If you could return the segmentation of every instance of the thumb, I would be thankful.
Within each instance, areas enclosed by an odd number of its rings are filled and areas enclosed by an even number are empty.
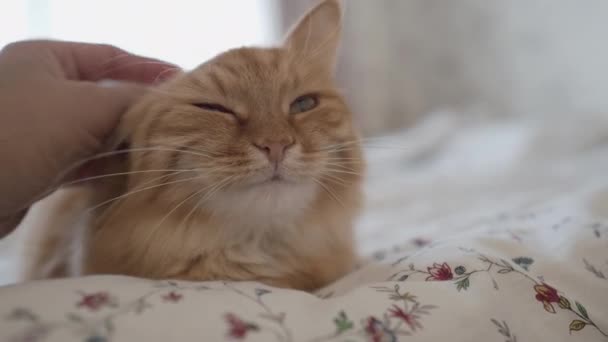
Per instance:
[[[133,103],[137,101],[146,91],[145,87],[133,84],[115,82],[100,84],[85,82],[74,82],[70,92],[71,102],[68,115],[69,124],[73,129],[68,139],[70,143],[64,142],[66,156],[57,179],[57,183],[61,183],[78,178],[93,176],[101,170],[113,165],[122,158],[107,157],[87,160],[91,155],[117,147],[110,146],[118,125],[123,115]]]
[[[101,84],[78,82],[77,89],[74,93],[73,107],[83,109],[73,115],[77,116],[73,118],[83,128],[99,141],[104,141],[113,131],[118,124],[122,116],[132,104],[136,102],[147,90],[144,86],[132,84],[116,82],[108,82]]]

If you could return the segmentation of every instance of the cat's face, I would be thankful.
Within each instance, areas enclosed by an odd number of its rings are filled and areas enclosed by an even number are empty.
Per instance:
[[[215,209],[269,211],[299,210],[319,192],[356,182],[361,171],[360,154],[350,112],[331,81],[338,38],[340,13],[336,1],[326,1],[306,16],[288,37],[284,46],[279,48],[242,48],[226,52],[168,83],[158,92],[154,92],[142,104],[136,119],[131,124],[135,131],[131,138],[131,148],[160,148],[144,153],[135,153],[132,158],[132,168],[139,170],[155,169],[190,170],[177,173],[172,177],[185,182],[176,182],[171,188],[183,198],[185,193],[194,198],[212,201]],[[141,173],[140,180],[152,180],[156,175]]]

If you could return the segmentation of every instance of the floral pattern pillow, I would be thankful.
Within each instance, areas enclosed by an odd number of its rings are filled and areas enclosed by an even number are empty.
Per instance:
[[[442,341],[608,341],[608,214],[598,209],[608,202],[607,187],[595,187],[521,209],[499,212],[444,224],[441,230],[424,227],[417,231],[429,232],[401,240],[399,231],[387,231],[383,237],[385,247],[376,251],[352,273],[334,284],[313,294],[269,287],[256,283],[157,281],[118,276],[99,276],[18,284],[0,288],[0,340],[19,342],[50,341],[223,341]]]

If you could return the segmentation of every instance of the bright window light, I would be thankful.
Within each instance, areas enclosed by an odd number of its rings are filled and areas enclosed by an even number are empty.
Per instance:
[[[275,9],[277,0],[75,0],[3,0],[0,6],[0,47],[14,40],[34,38],[49,38],[85,42],[110,43],[135,53],[167,60],[186,68],[192,68],[222,51],[235,47],[250,45],[271,45],[277,41],[278,13]]]

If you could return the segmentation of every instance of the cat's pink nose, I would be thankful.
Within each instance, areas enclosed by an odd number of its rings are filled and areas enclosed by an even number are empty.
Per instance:
[[[258,143],[254,143],[254,146],[265,153],[271,163],[275,165],[279,163],[284,159],[286,150],[294,144],[293,140],[289,140],[285,139],[280,141],[266,140]]]

